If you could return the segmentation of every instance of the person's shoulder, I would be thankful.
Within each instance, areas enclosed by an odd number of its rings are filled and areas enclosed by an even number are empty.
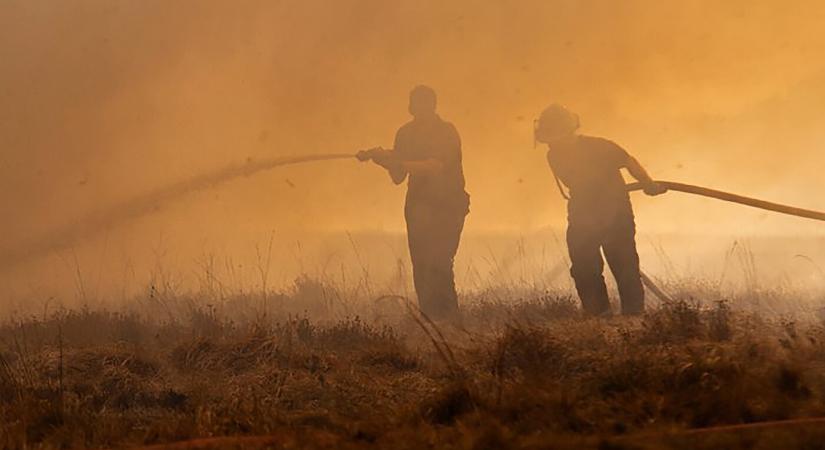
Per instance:
[[[615,142],[606,138],[594,136],[584,135],[579,135],[579,142],[584,145],[601,146],[619,146]]]
[[[624,153],[625,149],[614,141],[606,138],[590,136],[580,135],[579,140],[580,144],[589,148],[605,151],[616,151]]]
[[[450,121],[446,120],[439,116],[438,115],[438,120],[445,126],[453,128],[455,128],[454,124]]]
[[[457,133],[457,129],[455,125],[451,122],[443,119],[442,117],[438,116],[437,119],[441,127],[450,132],[458,134]]]
[[[415,126],[415,122],[414,120],[410,120],[402,125],[398,130],[398,133],[407,132],[409,132]]]
[[[407,122],[400,127],[399,128],[396,133],[396,139],[404,139],[411,135],[414,131],[415,124],[412,120]]]
[[[440,131],[437,133],[440,135],[450,143],[451,147],[458,147],[460,150],[461,143],[461,139],[457,129],[453,123],[445,120],[438,115],[437,119],[439,126]]]

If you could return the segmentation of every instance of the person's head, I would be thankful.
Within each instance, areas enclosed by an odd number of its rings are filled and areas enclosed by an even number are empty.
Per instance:
[[[409,105],[408,109],[411,115],[417,118],[431,116],[435,114],[437,101],[436,92],[431,88],[424,85],[419,85],[412,89],[409,98]]]
[[[578,115],[574,114],[565,107],[558,104],[552,104],[543,111],[540,116],[534,123],[534,137],[536,141],[552,145],[575,137],[580,124]]]

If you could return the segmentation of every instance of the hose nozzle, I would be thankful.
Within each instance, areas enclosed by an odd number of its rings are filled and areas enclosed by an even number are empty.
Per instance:
[[[372,155],[370,151],[368,150],[361,150],[355,154],[355,156],[358,160],[362,162],[366,162],[372,159]]]

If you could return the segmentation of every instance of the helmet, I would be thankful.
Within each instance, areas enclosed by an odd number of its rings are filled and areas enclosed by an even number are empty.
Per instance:
[[[534,123],[534,136],[536,141],[546,143],[573,133],[579,128],[580,124],[578,115],[573,113],[563,106],[558,104],[552,104],[543,111],[540,116]]]

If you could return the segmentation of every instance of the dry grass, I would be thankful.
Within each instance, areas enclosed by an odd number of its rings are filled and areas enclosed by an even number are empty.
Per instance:
[[[350,318],[316,318],[311,314],[272,314],[248,320],[206,307],[149,316],[84,310],[59,312],[47,317],[19,318],[0,326],[0,448],[107,448],[179,443],[177,448],[592,448],[597,449],[712,448],[820,448],[825,436],[822,425],[788,422],[752,429],[716,429],[712,427],[825,416],[825,327],[741,311],[724,302],[701,306],[686,300],[664,305],[640,318],[589,319],[581,317],[571,298],[545,296],[511,303],[477,301],[466,309],[463,326],[432,326],[400,312],[392,323]],[[305,298],[324,289],[310,283],[292,299],[323,311],[326,299]],[[289,302],[288,296],[273,296],[276,301]]]

